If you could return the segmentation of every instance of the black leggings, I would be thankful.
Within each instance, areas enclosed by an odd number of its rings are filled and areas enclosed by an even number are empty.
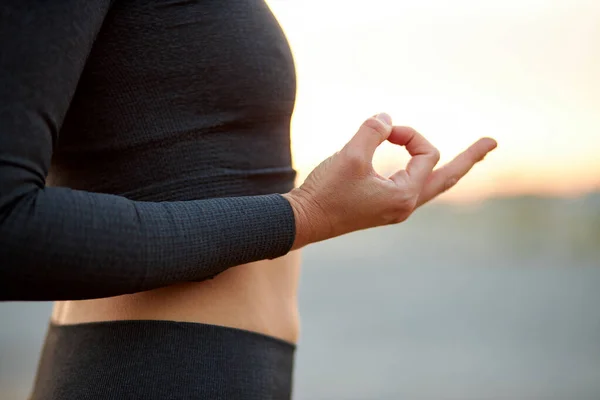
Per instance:
[[[146,320],[87,323],[72,325],[50,325],[43,351],[31,399],[35,400],[108,399],[245,399],[249,400],[290,399],[295,346],[288,342],[264,335],[243,330],[204,324]]]

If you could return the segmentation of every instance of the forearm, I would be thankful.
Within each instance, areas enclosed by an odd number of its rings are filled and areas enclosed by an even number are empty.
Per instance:
[[[106,297],[152,289],[180,282],[202,280],[213,276],[232,266],[259,260],[278,257],[290,251],[295,234],[294,216],[290,204],[280,195],[258,196],[163,203],[135,202],[116,196],[75,191],[63,188],[47,188],[25,195],[9,209],[5,207],[0,220],[0,260],[0,295],[2,300],[50,300]]]

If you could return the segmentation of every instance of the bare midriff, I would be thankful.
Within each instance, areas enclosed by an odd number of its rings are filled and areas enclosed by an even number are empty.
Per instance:
[[[211,324],[248,330],[296,343],[299,332],[299,323],[297,301],[297,291],[300,263],[300,251],[293,251],[282,257],[272,260],[266,260],[238,266],[229,269],[209,280],[196,283],[185,283],[145,292],[100,299],[77,301],[61,301],[55,303],[52,319],[55,324],[72,324],[105,321],[132,320],[162,320]]]

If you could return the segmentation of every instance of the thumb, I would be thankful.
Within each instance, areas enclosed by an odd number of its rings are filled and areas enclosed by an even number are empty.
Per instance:
[[[374,153],[379,145],[388,139],[392,131],[392,119],[387,113],[381,113],[366,120],[361,126],[357,132],[349,142],[347,143],[346,148],[352,151],[353,154],[359,154],[369,161],[372,160]]]

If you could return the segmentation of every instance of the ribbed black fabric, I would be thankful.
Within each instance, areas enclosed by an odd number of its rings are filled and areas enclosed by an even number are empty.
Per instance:
[[[31,400],[98,399],[144,399],[285,400],[291,398],[293,363],[295,345],[263,335],[237,329],[200,324],[159,321],[120,321],[114,322],[81,324],[69,326],[50,326]]]
[[[285,255],[294,241],[294,216],[289,204],[280,194],[292,189],[294,179],[289,146],[289,125],[295,97],[294,64],[284,35],[263,0],[92,0],[7,0],[0,3],[0,300],[50,300],[96,298],[147,290],[179,282],[206,279],[234,265]]]

